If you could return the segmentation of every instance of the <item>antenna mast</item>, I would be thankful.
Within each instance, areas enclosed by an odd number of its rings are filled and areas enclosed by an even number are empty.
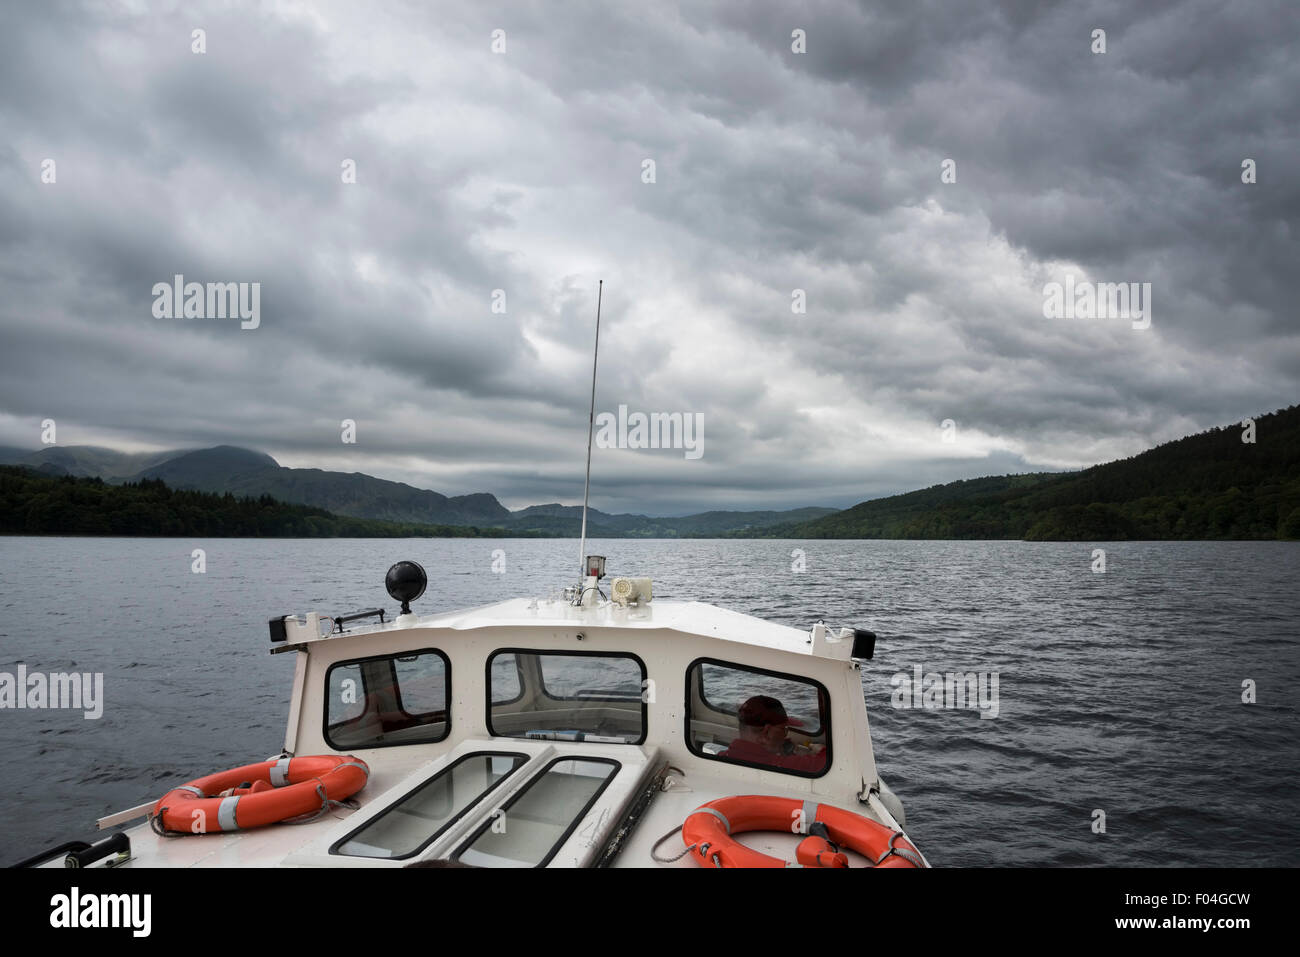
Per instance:
[[[585,538],[586,540],[588,502],[590,479],[591,453],[594,424],[594,407],[599,338],[601,303],[603,292],[603,278],[598,285],[598,302],[591,394],[591,404],[589,414],[589,430],[587,451],[586,474],[584,486],[584,499],[581,532],[580,555],[580,583],[586,575]]]

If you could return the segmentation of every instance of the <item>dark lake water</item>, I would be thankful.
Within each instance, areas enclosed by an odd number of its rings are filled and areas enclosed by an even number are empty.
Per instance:
[[[876,658],[864,667],[864,688],[881,775],[905,802],[909,831],[935,866],[1300,866],[1300,543],[1105,543],[1106,572],[1095,573],[1092,544],[985,542],[616,541],[589,542],[588,552],[607,554],[611,574],[652,575],[656,597],[698,599],[806,629],[815,620],[870,628],[879,634]],[[0,538],[0,672],[103,672],[105,707],[96,721],[69,710],[0,710],[0,735],[8,781],[0,796],[0,863],[88,834],[96,817],[150,800],[176,782],[272,755],[282,743],[292,671],[291,656],[268,656],[266,621],[271,615],[395,606],[383,590],[383,574],[393,560],[415,558],[429,571],[430,588],[415,608],[426,613],[513,597],[553,594],[572,577],[579,545],[571,540],[187,540]],[[998,674],[998,716],[984,720],[977,710],[895,708],[892,676],[923,671]],[[206,573],[191,572],[194,548],[206,550]],[[505,550],[505,573],[492,572],[494,549]],[[1255,703],[1242,703],[1245,682],[1253,683]],[[1093,832],[1097,810],[1105,813],[1105,833]]]

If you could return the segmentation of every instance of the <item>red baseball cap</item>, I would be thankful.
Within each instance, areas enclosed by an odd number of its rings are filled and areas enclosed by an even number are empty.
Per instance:
[[[775,725],[800,727],[804,726],[804,722],[796,718],[789,717],[780,701],[770,696],[758,695],[750,698],[741,705],[738,714],[740,723],[747,726],[760,727],[768,725]]]

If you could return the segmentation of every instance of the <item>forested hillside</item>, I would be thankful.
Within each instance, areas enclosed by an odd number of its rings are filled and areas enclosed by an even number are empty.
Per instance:
[[[863,503],[815,521],[738,534],[748,537],[839,538],[1027,539],[1031,540],[1300,539],[1300,405],[1255,419],[1253,442],[1242,441],[1247,432],[1239,423],[1173,441],[1136,456],[1072,473],[1040,473],[963,481]]]
[[[268,496],[238,498],[233,495],[174,490],[158,479],[115,485],[96,478],[50,477],[23,467],[0,467],[0,534],[37,535],[257,537],[450,537],[501,536],[507,534],[499,529],[386,522],[337,516],[319,508],[282,503]]]

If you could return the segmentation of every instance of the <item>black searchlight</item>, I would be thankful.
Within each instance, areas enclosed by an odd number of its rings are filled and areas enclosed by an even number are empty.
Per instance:
[[[394,600],[401,602],[401,614],[412,614],[408,603],[422,597],[427,585],[427,575],[421,565],[413,561],[400,561],[390,567],[386,575],[385,585],[388,593]]]

